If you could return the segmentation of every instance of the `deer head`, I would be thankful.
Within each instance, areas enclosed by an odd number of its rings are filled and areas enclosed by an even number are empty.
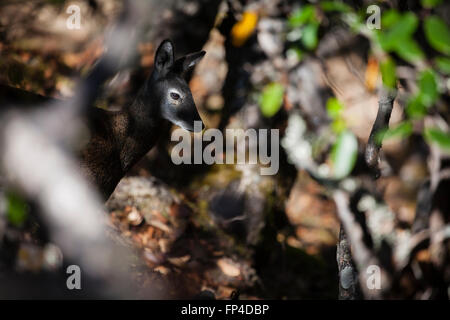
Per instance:
[[[169,40],[164,40],[157,49],[154,62],[154,69],[152,74],[147,82],[146,87],[149,95],[159,108],[160,116],[165,119],[189,131],[194,131],[194,121],[202,121],[197,110],[189,87],[186,78],[195,65],[204,57],[205,51],[196,52],[174,60],[174,51],[172,42]],[[202,128],[204,127],[202,122]]]

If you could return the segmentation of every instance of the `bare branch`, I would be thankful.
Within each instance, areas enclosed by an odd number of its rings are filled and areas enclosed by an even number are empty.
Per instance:
[[[379,107],[376,119],[373,125],[366,148],[365,153],[365,160],[368,166],[373,172],[376,179],[380,176],[379,159],[379,152],[382,146],[377,139],[377,134],[383,129],[387,128],[389,124],[390,117],[393,109],[393,105],[397,94],[397,90],[383,87],[380,91],[379,103]]]
[[[357,289],[358,285],[357,280],[357,272],[353,263],[351,254],[350,245],[347,239],[343,226],[341,224],[340,229],[339,238],[339,242],[337,246],[337,261],[339,273],[339,300],[352,300],[357,299]]]
[[[333,194],[333,198],[336,204],[338,215],[352,246],[352,255],[359,271],[359,278],[361,290],[366,298],[373,299],[381,299],[383,296],[383,292],[388,291],[391,286],[391,280],[389,274],[384,269],[379,260],[371,250],[371,249],[367,247],[364,241],[364,230],[356,220],[354,214],[350,211],[349,204],[349,195],[345,192],[337,189]],[[381,290],[371,289],[367,286],[369,280],[367,272],[370,266],[375,266],[379,267],[381,274]]]

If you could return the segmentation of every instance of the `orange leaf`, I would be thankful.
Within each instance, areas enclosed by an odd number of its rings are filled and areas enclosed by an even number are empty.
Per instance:
[[[377,80],[378,78],[379,68],[377,60],[373,57],[369,57],[369,58],[365,75],[365,85],[366,87],[369,91],[373,91],[375,89]]]
[[[244,12],[241,20],[234,25],[231,31],[232,45],[236,47],[239,47],[245,44],[245,43],[252,34],[257,25],[258,17],[257,13],[253,12],[246,11]]]

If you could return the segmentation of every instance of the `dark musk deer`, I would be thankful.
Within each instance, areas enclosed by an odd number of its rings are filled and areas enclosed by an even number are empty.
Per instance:
[[[174,48],[172,42],[165,39],[158,48],[155,55],[153,71],[142,87],[133,103],[119,111],[109,111],[93,107],[88,116],[88,126],[90,133],[90,140],[81,151],[81,164],[83,173],[99,190],[106,200],[109,197],[121,179],[137,161],[141,159],[156,143],[165,123],[170,122],[190,131],[194,131],[194,121],[201,121],[189,87],[186,81],[186,77],[191,69],[198,63],[205,54],[204,50],[174,60]]]

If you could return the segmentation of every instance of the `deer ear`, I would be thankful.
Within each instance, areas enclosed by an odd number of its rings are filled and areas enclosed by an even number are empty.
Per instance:
[[[166,39],[161,43],[156,52],[154,66],[155,64],[155,70],[162,76],[166,75],[173,66],[174,62],[174,51],[172,42],[170,40]]]
[[[174,72],[175,72],[183,76],[187,75],[188,72],[193,69],[194,66],[203,58],[206,53],[205,51],[201,51],[199,52],[193,53],[185,56],[175,61],[174,68]]]

